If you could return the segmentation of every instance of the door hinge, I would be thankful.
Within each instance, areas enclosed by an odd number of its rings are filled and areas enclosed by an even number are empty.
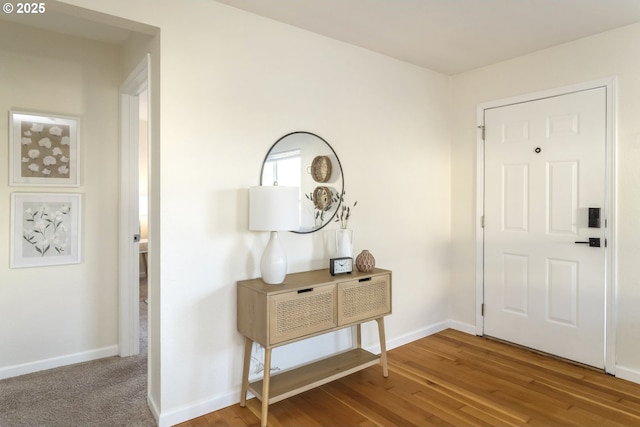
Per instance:
[[[484,317],[484,306],[485,306],[483,302],[481,305],[481,316]]]
[[[482,215],[480,220],[481,224],[481,228],[484,228],[485,226],[485,217],[486,216]]]
[[[485,138],[485,126],[483,125],[478,126],[479,130],[480,128],[481,134],[481,138],[484,142]]]

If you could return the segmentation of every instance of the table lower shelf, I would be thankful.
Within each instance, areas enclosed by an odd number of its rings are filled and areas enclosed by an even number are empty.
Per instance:
[[[343,377],[379,363],[380,357],[360,348],[356,348],[301,367],[270,376],[268,403],[271,404]],[[262,395],[263,381],[261,380],[249,384],[249,390],[262,402]]]

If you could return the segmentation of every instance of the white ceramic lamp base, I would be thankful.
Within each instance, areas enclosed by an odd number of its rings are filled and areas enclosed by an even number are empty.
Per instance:
[[[270,231],[270,239],[263,253],[260,263],[262,279],[266,284],[281,284],[283,283],[287,273],[287,261],[285,252],[280,244],[277,231]]]

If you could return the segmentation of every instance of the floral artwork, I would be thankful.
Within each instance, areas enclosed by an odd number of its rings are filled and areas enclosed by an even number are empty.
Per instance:
[[[44,203],[41,204],[37,203],[25,203],[23,239],[29,244],[23,246],[23,256],[31,256],[35,255],[44,256],[48,254],[54,256],[57,254],[62,255],[68,250],[70,235],[69,221],[70,205],[66,203],[58,203],[49,205]]]
[[[57,117],[11,111],[11,185],[45,185],[78,186],[77,144],[77,120],[69,117]]]
[[[12,244],[12,267],[22,267],[65,264],[77,263],[80,259],[79,252],[80,242],[79,237],[80,211],[81,207],[80,194],[42,193],[13,193],[12,198],[13,205]]]
[[[68,178],[70,173],[69,164],[69,146],[70,142],[69,133],[69,126],[63,125],[63,126],[39,123],[32,121],[23,121],[21,124],[21,146],[22,150],[21,159],[22,166],[21,171],[21,176],[26,177],[61,177]]]

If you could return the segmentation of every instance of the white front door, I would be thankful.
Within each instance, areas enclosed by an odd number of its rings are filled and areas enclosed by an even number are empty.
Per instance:
[[[605,359],[605,263],[606,114],[606,88],[598,88],[485,110],[485,168],[484,291],[484,334],[597,367],[603,368]]]

